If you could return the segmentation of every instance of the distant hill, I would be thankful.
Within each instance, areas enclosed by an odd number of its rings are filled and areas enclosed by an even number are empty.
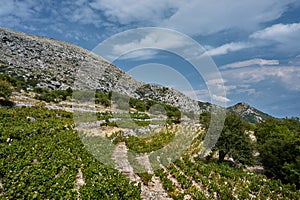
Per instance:
[[[271,116],[255,108],[244,102],[242,102],[228,108],[229,113],[230,112],[233,112],[240,116],[245,120],[249,122],[254,123],[261,122],[268,118],[272,117]]]

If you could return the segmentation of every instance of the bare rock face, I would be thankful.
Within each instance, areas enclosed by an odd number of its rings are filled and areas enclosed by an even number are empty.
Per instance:
[[[22,78],[29,82],[34,82],[37,87],[47,88],[51,90],[66,89],[69,87],[73,88],[75,82],[83,76],[84,84],[91,89],[97,89],[104,92],[114,91],[128,96],[145,100],[155,100],[177,107],[182,111],[186,111],[200,112],[198,102],[189,98],[183,94],[173,89],[159,86],[142,83],[134,79],[123,71],[97,55],[89,51],[62,41],[16,32],[9,30],[0,28],[0,73],[4,73]]]

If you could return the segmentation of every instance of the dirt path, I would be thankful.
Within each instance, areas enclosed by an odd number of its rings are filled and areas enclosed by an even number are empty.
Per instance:
[[[142,186],[141,198],[147,200],[168,200],[172,198],[169,198],[167,192],[163,189],[162,184],[159,178],[154,175],[153,175],[152,179],[148,184],[148,185],[143,184],[140,177],[136,174],[135,174],[133,169],[128,160],[127,153],[128,149],[123,141],[122,143],[117,144],[114,153],[113,151],[112,159],[115,161],[116,165],[116,169],[123,173],[126,176],[132,181],[139,182],[143,185]],[[147,155],[142,156],[137,159],[139,163],[144,165],[145,167],[148,171],[148,173],[153,173],[149,159]]]
[[[133,169],[128,160],[127,153],[128,149],[123,141],[122,143],[117,144],[112,156],[112,159],[115,161],[116,165],[116,169],[120,171],[121,172],[132,181],[138,182],[142,182],[141,181],[140,177],[133,172]]]

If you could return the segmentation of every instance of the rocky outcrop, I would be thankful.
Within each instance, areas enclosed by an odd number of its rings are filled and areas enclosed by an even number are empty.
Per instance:
[[[183,111],[189,111],[200,112],[199,106],[197,101],[192,100],[183,94],[173,89],[164,87],[146,84],[140,82],[134,79],[123,71],[97,55],[89,51],[62,41],[26,34],[0,28],[0,73],[5,73],[14,76],[21,77],[29,83],[29,90],[31,85],[51,89],[49,90],[65,89],[69,87],[74,87],[74,83],[79,79],[90,89],[97,89],[104,92],[113,91],[133,97],[146,100],[154,100],[166,103],[179,108]]]
[[[253,107],[252,107],[246,103],[244,101],[233,106],[228,108],[228,111],[233,112],[240,116],[245,120],[252,123],[262,122],[266,120],[266,119],[271,117],[271,116]]]

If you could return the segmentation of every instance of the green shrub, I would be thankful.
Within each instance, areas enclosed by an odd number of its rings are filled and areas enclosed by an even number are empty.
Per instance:
[[[11,95],[13,91],[13,89],[11,85],[8,81],[2,80],[0,80],[0,97],[2,97],[7,100]]]

